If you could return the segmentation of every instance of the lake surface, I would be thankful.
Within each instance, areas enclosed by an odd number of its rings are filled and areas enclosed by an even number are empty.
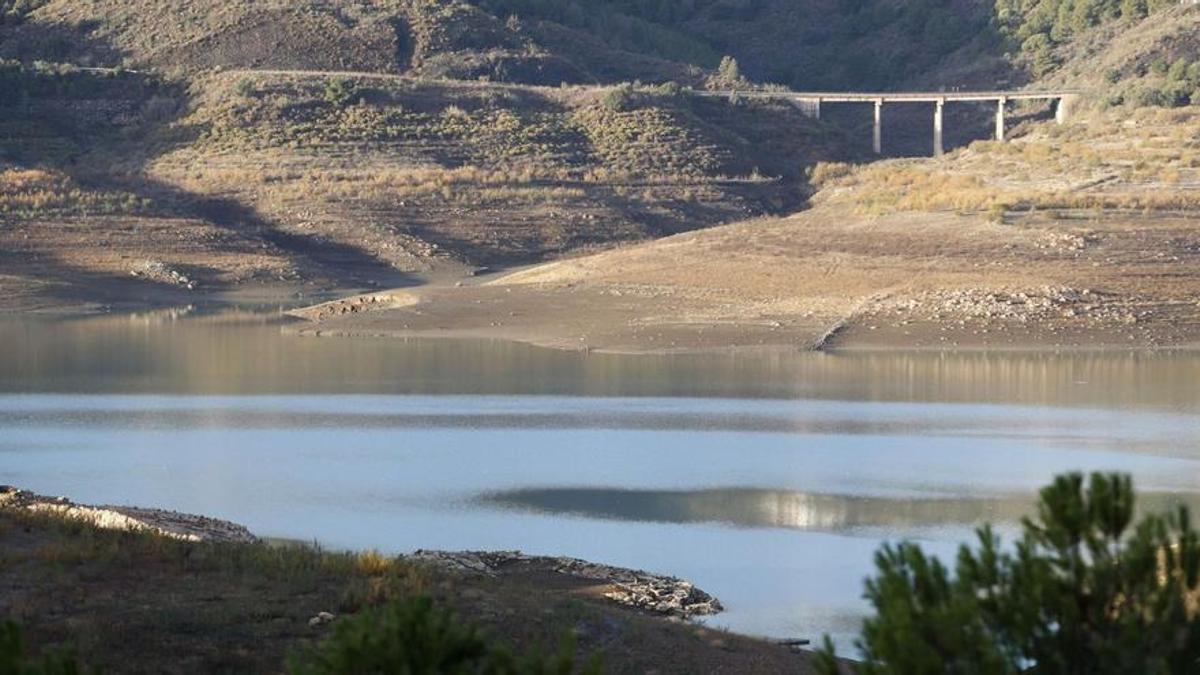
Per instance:
[[[774,354],[617,356],[549,351],[510,343],[295,337],[284,333],[278,311],[209,314],[188,310],[66,320],[0,319],[0,482],[87,502],[150,505],[241,521],[259,535],[321,541],[326,546],[404,552],[418,548],[503,549],[571,556],[680,575],[720,597],[729,609],[709,623],[769,636],[816,638],[829,631],[846,647],[866,608],[860,591],[880,542],[909,537],[947,556],[986,519],[1010,533],[1038,489],[1059,471],[1130,471],[1152,506],[1200,501],[1200,356],[1164,354]]]

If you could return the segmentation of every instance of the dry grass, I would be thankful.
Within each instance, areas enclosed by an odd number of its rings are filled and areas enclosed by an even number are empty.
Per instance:
[[[1187,211],[1200,208],[1200,172],[1195,171],[1198,155],[1193,145],[1200,132],[1200,115],[1195,111],[1147,111],[1128,116],[1111,114],[1069,125],[1040,127],[1012,142],[980,141],[942,161],[889,161],[853,168],[842,164],[818,165],[812,171],[814,183],[833,188],[818,200],[852,204],[858,213],[873,215],[899,211],[941,211],[1001,213],[1006,210],[1082,209],[1144,212]]]
[[[0,172],[0,215],[20,217],[44,217],[54,215],[77,215],[123,213],[140,213],[152,207],[149,201],[130,193],[88,190],[79,186],[72,179],[61,172],[37,169],[9,169]]]
[[[0,602],[6,616],[24,625],[30,653],[67,646],[85,663],[107,672],[138,673],[183,672],[282,673],[288,653],[324,638],[346,615],[384,603],[425,595],[471,624],[480,625],[502,643],[520,650],[557,645],[567,630],[578,633],[580,654],[605,651],[606,665],[616,672],[808,672],[807,661],[777,645],[654,618],[613,606],[576,580],[551,572],[535,578],[491,578],[453,575],[428,566],[376,553],[336,553],[298,545],[193,543],[143,533],[100,530],[80,521],[0,509],[0,583],[6,590]],[[333,624],[313,626],[308,621],[320,611],[337,615]]]
[[[789,142],[802,148],[821,131],[805,128],[798,134],[791,118],[748,108],[725,111],[722,104],[705,102],[704,119],[686,101],[644,93],[627,112],[605,111],[595,96],[570,90],[521,88],[475,83],[433,83],[401,78],[350,76],[351,101],[341,105],[325,99],[324,76],[234,72],[211,76],[194,87],[197,104],[174,128],[203,130],[200,137],[157,158],[151,176],[192,193],[230,196],[293,231],[324,234],[411,270],[423,263],[396,250],[427,251],[413,237],[482,265],[526,262],[581,247],[640,239],[739,219],[750,213],[780,211],[803,198],[802,153],[744,140],[747,133],[767,134],[772,123],[789,130]],[[783,169],[793,172],[787,181],[778,179]]]

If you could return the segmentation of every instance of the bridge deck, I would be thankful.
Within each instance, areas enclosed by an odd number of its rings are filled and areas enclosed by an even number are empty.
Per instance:
[[[823,103],[860,102],[931,102],[1020,100],[1053,100],[1065,98],[1077,93],[1072,91],[1016,91],[929,92],[793,92],[753,91],[745,92],[723,91],[709,91],[695,92],[701,95],[727,97],[734,94],[746,98],[770,98],[807,101],[819,101]]]

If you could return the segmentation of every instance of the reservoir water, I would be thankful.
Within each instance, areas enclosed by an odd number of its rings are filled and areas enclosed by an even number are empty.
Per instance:
[[[551,351],[511,343],[291,337],[277,311],[205,313],[187,309],[126,316],[0,320],[0,482],[87,502],[156,506],[232,519],[265,536],[317,541],[329,547],[404,552],[419,548],[511,549],[581,558],[683,576],[719,597],[729,609],[709,623],[767,636],[816,638],[829,631],[845,646],[867,609],[860,592],[879,543],[908,537],[948,556],[985,520],[1011,534],[1039,487],[1060,471],[1129,471],[1149,506],[1200,502],[1200,356],[1184,354],[795,354],[609,355]]]

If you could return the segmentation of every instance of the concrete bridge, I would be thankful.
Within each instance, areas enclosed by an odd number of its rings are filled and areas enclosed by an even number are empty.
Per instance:
[[[975,92],[900,92],[878,93],[840,92],[711,91],[695,93],[706,96],[786,100],[796,105],[808,116],[820,119],[822,104],[847,103],[871,104],[874,108],[873,149],[876,154],[882,154],[882,117],[884,103],[934,103],[934,155],[940,157],[943,153],[944,105],[953,102],[992,102],[996,103],[995,122],[995,137],[999,142],[1006,139],[1006,107],[1010,101],[1049,101],[1054,104],[1056,120],[1060,124],[1066,121],[1070,106],[1078,94],[1070,91],[997,91]]]

